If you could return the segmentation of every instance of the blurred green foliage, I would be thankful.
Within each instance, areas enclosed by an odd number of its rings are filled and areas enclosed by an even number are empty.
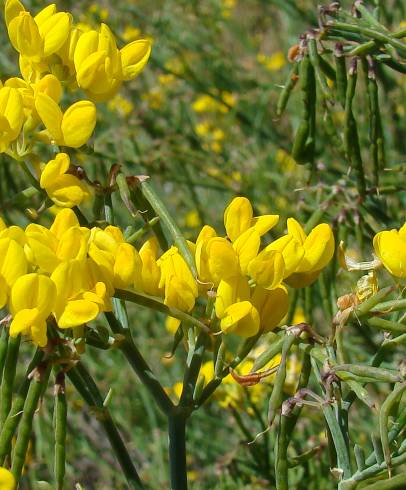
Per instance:
[[[82,165],[89,176],[105,185],[110,165],[118,163],[131,175],[150,175],[187,237],[193,239],[201,223],[220,224],[224,206],[235,194],[248,196],[260,213],[280,213],[280,230],[285,226],[285,218],[293,214],[305,223],[316,209],[323,208],[323,220],[334,224],[337,236],[369,258],[372,251],[371,238],[378,229],[401,226],[406,202],[405,156],[406,152],[406,83],[403,75],[382,68],[378,76],[388,164],[381,174],[381,193],[370,192],[363,203],[359,203],[352,173],[337,141],[341,140],[343,109],[338,104],[328,109],[319,97],[315,168],[296,165],[290,154],[293,138],[300,121],[300,94],[296,87],[282,117],[276,118],[277,99],[292,67],[287,59],[288,49],[297,44],[300,33],[317,26],[318,2],[285,0],[140,0],[87,2],[58,1],[58,9],[68,10],[88,25],[105,20],[122,42],[146,35],[153,39],[152,59],[143,74],[125,87],[112,102],[99,108],[94,147],[85,154],[72,151],[74,163]],[[232,412],[212,402],[192,418],[187,436],[191,489],[240,489],[273,488],[271,451],[276,437],[273,430],[255,446],[245,444],[265,427],[260,415],[266,413],[266,398],[261,405],[238,420]],[[137,378],[127,373],[121,353],[112,351],[109,356],[88,347],[86,361],[103,394],[112,389],[110,408],[125,440],[132,440],[129,449],[149,489],[167,488],[166,423]],[[103,490],[126,488],[124,479],[96,419],[68,386],[67,397],[75,408],[69,412],[67,487]],[[298,454],[315,445],[322,448],[303,466],[292,470],[291,489],[325,490],[336,487],[329,475],[331,464],[325,443],[324,426],[317,413],[308,408],[296,429],[292,444]],[[172,337],[165,329],[163,316],[133,309],[130,324],[137,344],[169,390],[180,378],[183,366],[162,355],[171,351]],[[21,488],[40,489],[39,480],[50,480],[49,456],[52,452],[52,398],[49,392],[36,418],[31,460]],[[26,207],[38,209],[41,203],[34,200],[19,207],[9,199],[27,186],[21,169],[4,155],[0,160],[0,210],[6,218],[22,225],[28,222]],[[369,154],[368,117],[365,81],[361,72],[354,108],[366,171],[371,183],[373,170]],[[311,303],[300,297],[297,306],[305,309],[305,318],[311,317],[321,332],[326,331],[326,311],[321,314],[322,293],[320,283],[311,288]],[[347,349],[362,361],[373,350],[377,336],[370,331],[359,332],[344,341]],[[364,447],[372,444],[364,436],[370,433],[373,422],[371,412],[359,404],[352,438]],[[382,3],[384,24],[395,31],[406,18],[406,4],[402,0]],[[7,42],[5,28],[1,32],[0,70],[2,79],[18,75],[15,69],[17,57]],[[352,289],[354,277],[340,271],[337,291],[331,286],[331,301]],[[124,228],[131,221],[125,208],[117,201],[117,219]],[[338,271],[332,265],[324,275],[330,286]],[[26,1],[24,5],[35,11],[44,2]],[[248,394],[244,404],[248,408],[251,402]]]

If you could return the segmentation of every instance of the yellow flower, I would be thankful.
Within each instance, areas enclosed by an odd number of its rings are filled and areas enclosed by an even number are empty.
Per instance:
[[[227,207],[224,212],[224,225],[228,236],[233,242],[245,231],[254,226],[256,230],[261,236],[265,234],[277,224],[279,219],[279,215],[265,215],[254,218],[252,206],[249,200],[244,197],[235,197]]]
[[[237,335],[244,337],[250,337],[254,335],[259,331],[260,325],[260,318],[257,309],[248,301],[242,301],[231,305],[224,311],[224,316],[221,320],[220,325],[221,330],[225,333],[234,333]]]
[[[142,262],[141,279],[141,290],[150,295],[155,296],[160,296],[161,292],[159,285],[160,283],[161,271],[157,262],[158,246],[156,239],[150,237],[143,245],[139,251],[139,254]]]
[[[82,35],[77,42],[74,53],[74,61],[77,82],[80,87],[84,89],[89,97],[97,101],[106,100],[114,96],[123,81],[133,79],[141,72],[148,60],[151,50],[151,44],[148,40],[142,39],[134,41],[118,50],[114,36],[106,24],[101,24],[99,31],[90,30]]]
[[[257,61],[267,68],[267,70],[272,71],[279,71],[286,63],[286,59],[284,53],[280,51],[278,51],[269,56],[269,57],[260,52],[257,56]]]
[[[78,205],[90,196],[87,186],[77,177],[71,174],[67,173],[70,165],[70,157],[65,153],[58,153],[54,160],[49,161],[45,166],[42,171],[40,179],[40,184],[41,188],[45,189],[48,195],[57,206],[70,208]]]
[[[133,41],[139,38],[141,34],[141,33],[140,29],[130,25],[126,25],[124,29],[121,36],[124,41],[129,42]]]
[[[281,253],[283,258],[285,267],[284,274],[284,278],[289,277],[295,271],[302,259],[305,253],[303,245],[291,235],[286,235],[274,241],[268,245],[265,249],[267,251],[277,251]]]
[[[269,290],[274,289],[280,285],[284,277],[285,266],[283,257],[280,252],[272,250],[264,250],[248,264],[248,273],[257,284]]]
[[[224,238],[220,237],[214,237],[207,240],[202,240],[197,244],[196,251],[196,265],[200,280],[205,283],[211,283],[217,287],[221,280],[226,280],[239,274],[240,270],[238,256],[231,243]]]
[[[304,287],[314,282],[317,278],[322,270],[330,261],[334,255],[335,243],[334,236],[330,226],[324,223],[317,225],[307,236],[299,223],[293,218],[287,219],[288,235],[291,235],[299,244],[303,246],[304,252],[303,256],[295,269],[293,274],[286,278],[286,282],[293,287]]]
[[[16,482],[14,477],[12,473],[8,470],[6,468],[0,467],[0,489],[3,490],[15,490],[16,486]]]
[[[0,308],[2,308],[6,305],[10,292],[10,290],[18,278],[27,273],[27,262],[22,245],[12,238],[6,236],[7,229],[1,231],[4,237],[0,238]]]
[[[104,275],[115,288],[125,288],[136,283],[139,290],[141,286],[141,276],[142,262],[138,252],[131,244],[125,242],[124,238],[121,231],[118,227],[108,226],[103,230],[99,228],[92,228],[88,255],[103,271]]]
[[[235,303],[250,300],[250,289],[247,278],[243,276],[236,276],[226,280],[221,280],[217,289],[215,304],[216,315],[220,320],[225,316],[225,312],[228,307]]]
[[[9,87],[2,87],[0,90],[0,152],[6,151],[11,142],[12,142],[19,136],[24,120],[24,109],[22,97],[17,89]]]
[[[73,104],[63,113],[57,103],[49,96],[44,93],[38,93],[35,98],[35,107],[40,117],[50,136],[50,141],[56,142],[55,144],[74,148],[78,148],[86,143],[92,134],[96,124],[96,109],[94,104],[89,101],[80,101]]]
[[[60,211],[57,215],[50,229],[38,224],[32,223],[26,227],[25,234],[27,243],[24,248],[25,253],[29,262],[43,271],[51,274],[54,270],[61,262],[73,259],[85,259],[88,249],[88,242],[90,231],[86,228],[80,226],[75,214],[71,209],[66,208]]]
[[[402,278],[406,278],[406,223],[398,230],[394,229],[389,231],[383,231],[376,234],[373,240],[374,249],[376,254],[382,262],[384,266],[390,273],[396,277]]]
[[[165,294],[164,303],[169,306],[175,307],[184,311],[190,311],[194,306],[198,293],[197,283],[188,266],[176,247],[173,246],[161,256],[157,262],[158,266],[160,267],[161,273],[159,288],[164,288]]]
[[[32,341],[41,348],[47,344],[47,333],[46,320],[53,309],[56,296],[56,288],[54,283],[49,277],[36,273],[30,273],[22,276],[18,278],[11,289],[10,302],[10,311],[13,317],[10,327],[10,336],[15,337],[21,333],[31,336]]]
[[[109,101],[108,105],[109,109],[113,111],[117,111],[120,115],[125,116],[127,116],[133,112],[134,108],[134,106],[132,102],[118,94],[117,94]]]
[[[106,301],[107,290],[106,283],[99,281],[92,285],[91,275],[87,266],[87,262],[83,260],[70,260],[61,263],[52,273],[51,278],[56,287],[56,299],[53,308],[54,315],[60,328],[69,328],[79,326],[96,318],[100,311],[108,309],[108,301]]]
[[[251,301],[258,311],[260,316],[260,324],[262,329],[266,332],[273,330],[281,321],[287,313],[289,304],[287,288],[282,285],[272,290],[268,290],[262,287],[257,285],[252,295]]]
[[[37,62],[55,53],[63,46],[69,35],[71,24],[71,17],[69,13],[62,12],[57,13],[55,4],[50,5],[42,10],[33,18],[30,13],[26,11],[21,3],[17,0],[7,0],[5,7],[5,14],[9,37],[14,48],[23,56]]]

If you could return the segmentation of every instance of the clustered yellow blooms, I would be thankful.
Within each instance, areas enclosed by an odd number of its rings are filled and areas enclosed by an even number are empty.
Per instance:
[[[103,230],[96,227],[90,229],[80,226],[75,214],[71,209],[63,209],[58,214],[49,229],[41,225],[31,223],[25,229],[15,226],[7,227],[4,222],[0,222],[0,308],[7,305],[12,317],[9,334],[14,337],[21,333],[30,336],[33,342],[41,347],[47,345],[47,320],[52,317],[60,329],[78,327],[96,318],[101,311],[111,310],[111,298],[116,287],[123,288],[135,285],[141,274],[141,259],[136,249],[125,241],[119,228],[110,225]]]
[[[150,40],[140,39],[133,41],[119,49],[114,36],[107,25],[101,24],[98,29],[86,29],[74,23],[70,13],[57,11],[55,4],[51,4],[34,16],[26,10],[19,0],[7,0],[5,4],[5,19],[11,43],[19,54],[19,62],[22,78],[12,77],[0,85],[0,121],[2,129],[0,133],[0,152],[7,152],[16,158],[26,153],[27,136],[57,145],[78,148],[86,143],[94,130],[96,122],[96,110],[94,102],[109,100],[117,93],[123,82],[135,78],[145,66],[151,51]],[[90,100],[81,100],[74,103],[64,110],[60,106],[63,91],[62,85],[72,91],[82,89]]]
[[[304,287],[316,280],[321,271],[332,258],[334,251],[334,237],[329,224],[319,224],[307,236],[298,221],[288,218],[288,233],[265,246],[261,245],[261,238],[278,223],[279,215],[265,215],[254,217],[250,201],[244,197],[236,197],[224,211],[224,221],[226,236],[218,236],[215,230],[207,224],[202,228],[195,243],[188,242],[196,263],[198,275],[198,289],[195,279],[185,267],[172,267],[178,277],[167,284],[165,288],[165,303],[182,309],[191,310],[199,293],[204,296],[215,294],[214,310],[222,332],[226,334],[232,333],[244,337],[251,337],[260,331],[267,332],[275,328],[287,313],[288,305],[288,291],[287,284],[293,287]],[[173,251],[169,253],[178,255],[178,251]]]
[[[376,234],[373,241],[374,251],[386,269],[394,276],[400,278],[406,278],[406,223],[398,230],[394,229],[389,231],[382,231]]]

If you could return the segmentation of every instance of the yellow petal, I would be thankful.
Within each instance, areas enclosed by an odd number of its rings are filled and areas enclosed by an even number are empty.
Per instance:
[[[306,239],[306,234],[303,229],[301,225],[293,218],[288,218],[287,222],[288,234],[292,235],[300,244],[304,244],[304,243]]]
[[[269,245],[264,249],[268,251],[273,250],[281,252],[284,260],[285,266],[284,278],[290,276],[297,268],[303,257],[305,253],[304,247],[291,235],[286,235],[274,241],[269,244]]]
[[[224,224],[227,234],[231,241],[235,241],[243,232],[250,228],[253,215],[252,207],[250,201],[244,197],[235,197],[224,211]]]
[[[128,44],[121,49],[120,54],[121,52],[122,71],[124,80],[130,80],[136,77],[142,70],[148,61],[151,51],[151,44],[149,40],[140,39]]]
[[[272,250],[263,250],[256,258],[251,261],[248,267],[248,273],[257,284],[267,289],[273,289],[278,286],[279,286],[283,279],[284,275],[285,266],[282,254],[280,252]]]
[[[86,143],[92,134],[96,124],[96,109],[94,104],[89,101],[79,101],[70,106],[63,116],[61,128],[65,145],[74,148],[78,148]]]
[[[257,256],[260,246],[260,236],[257,230],[253,226],[240,235],[233,243],[233,246],[238,256],[242,274],[247,274],[248,268],[249,263]]]
[[[62,209],[56,216],[53,223],[50,228],[51,233],[56,236],[59,240],[65,232],[70,228],[79,226],[79,222],[74,212],[70,209]]]
[[[31,273],[22,276],[18,278],[11,289],[10,304],[11,313],[14,315],[20,310],[36,308],[41,318],[47,318],[53,308],[56,296],[56,290],[55,285],[50,278],[41,274]]]
[[[63,116],[62,112],[60,108],[56,102],[49,96],[43,93],[38,93],[35,98],[35,107],[44,125],[49,132],[53,139],[58,143],[63,143],[63,135],[61,127]]]
[[[25,10],[24,6],[22,4],[19,0],[7,0],[5,4],[5,17],[6,25],[8,26],[11,21],[12,20],[20,14],[20,12],[24,12]]]
[[[86,300],[74,300],[72,301],[68,301],[61,315],[57,318],[58,326],[61,328],[69,328],[79,326],[92,320],[96,318],[99,313],[99,309],[98,305],[93,302]]]
[[[40,181],[40,186],[44,189],[54,184],[58,177],[66,173],[69,168],[70,160],[69,156],[65,153],[58,153],[54,159],[49,161],[44,168],[41,174]]]
[[[0,272],[8,287],[11,287],[20,276],[26,274],[27,270],[27,262],[23,247],[13,239],[7,238],[2,238],[0,241]]]
[[[225,333],[234,333],[237,335],[244,337],[250,337],[254,335],[259,331],[260,323],[259,315],[257,309],[248,301],[245,301],[237,303],[230,306],[226,309],[225,314],[220,323],[221,330]]]
[[[6,468],[0,467],[0,488],[3,490],[15,490],[16,484],[15,479],[12,473],[8,470]]]
[[[223,318],[225,315],[225,310],[234,303],[244,301],[248,301],[250,298],[250,289],[247,278],[243,276],[237,276],[226,281],[224,280],[220,281],[217,291],[215,303],[215,309],[217,318]]]
[[[253,226],[259,234],[261,236],[262,236],[273,228],[278,223],[279,219],[279,215],[264,215],[257,217],[253,218],[251,222],[251,226]]]
[[[380,259],[387,270],[396,277],[402,278],[406,277],[406,241],[405,224],[399,231],[395,230],[385,231],[380,232],[375,235],[373,242],[374,249],[376,254]]]
[[[252,298],[252,302],[259,312],[261,321],[261,326],[264,330],[266,332],[273,330],[281,321],[287,313],[289,304],[288,293],[285,286],[282,285],[272,290],[267,290],[260,286],[256,286]]]
[[[52,54],[57,52],[67,40],[69,34],[71,23],[71,17],[68,13],[60,12],[49,17],[45,20],[39,22],[39,31],[44,41],[44,56],[49,56]],[[36,20],[38,24],[38,19],[36,19]]]

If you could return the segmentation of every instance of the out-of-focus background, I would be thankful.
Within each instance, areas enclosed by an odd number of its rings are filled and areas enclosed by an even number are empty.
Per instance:
[[[318,0],[132,0],[90,2],[80,1],[57,1],[58,10],[70,10],[77,21],[93,26],[106,21],[122,45],[142,37],[149,37],[153,43],[152,56],[146,68],[138,78],[124,86],[114,99],[98,107],[98,121],[94,139],[95,151],[75,160],[76,164],[82,163],[89,174],[104,183],[111,164],[117,163],[125,167],[128,174],[149,176],[188,237],[193,240],[204,222],[220,228],[223,209],[234,195],[248,196],[259,213],[281,214],[278,232],[284,231],[287,216],[293,215],[304,222],[337,185],[344,189],[341,200],[326,211],[325,221],[344,223],[343,232],[348,243],[355,243],[358,211],[347,175],[347,165],[338,150],[328,122],[319,121],[316,166],[311,177],[308,167],[296,165],[290,154],[294,131],[300,120],[299,93],[295,90],[284,115],[276,118],[276,102],[291,68],[288,58],[288,49],[298,43],[299,34],[312,27],[317,28]],[[257,445],[247,446],[246,442],[262,430],[266,416],[267,384],[255,390],[228,387],[192,417],[187,435],[189,478],[192,489],[243,489],[272,488],[272,455],[265,457],[267,447],[263,440]],[[111,389],[110,408],[144,480],[151,490],[168,488],[166,422],[134,375],[129,373],[119,352],[105,353],[88,348],[85,361],[105,395]],[[87,409],[68,384],[69,401],[66,488],[73,488],[77,482],[86,490],[126,489],[125,480],[93,413]],[[169,356],[173,339],[163,316],[133,308],[131,312],[131,328],[138,345],[175,400],[184,365]],[[297,426],[293,444],[301,450],[318,444],[322,449],[304,466],[292,471],[291,489],[327,490],[335,487],[329,476],[330,463],[322,421],[308,409],[306,421]],[[406,83],[392,74],[381,109],[385,117],[388,156],[393,170],[402,165],[406,149],[405,101]],[[23,488],[40,488],[36,482],[50,480],[51,463],[49,457],[53,451],[51,397],[49,393],[35,419],[35,433]],[[23,188],[24,176],[11,167],[7,157],[1,157],[0,184],[2,198]],[[0,70],[2,79],[16,75],[17,57],[8,43],[5,27],[1,32]],[[406,20],[406,3],[388,2],[387,23],[394,28]],[[367,116],[362,95],[356,101],[360,127]],[[339,128],[343,117],[342,108],[336,107],[329,112]],[[25,6],[34,12],[44,7],[45,1],[24,1]],[[359,428],[369,427],[368,412],[360,407]],[[352,349],[363,351],[366,340],[362,336],[352,339]],[[25,224],[24,215],[5,209],[15,221]],[[123,209],[119,219],[124,227],[129,223],[129,214]],[[368,133],[366,129],[360,136],[363,147],[367,147]],[[299,300],[295,319],[305,318]],[[342,273],[340,292],[346,292],[346,276]],[[295,376],[295,359],[291,359],[290,374]],[[382,181],[393,179],[393,171],[383,175]],[[272,432],[266,436],[271,448],[274,436]],[[367,238],[374,232],[372,224],[365,232]],[[237,400],[230,405],[228,396]]]

